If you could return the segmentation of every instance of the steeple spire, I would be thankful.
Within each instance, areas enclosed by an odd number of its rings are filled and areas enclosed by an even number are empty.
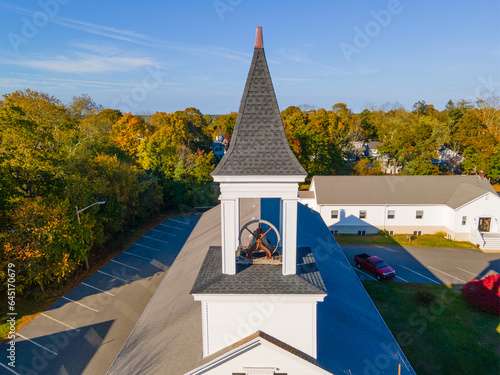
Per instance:
[[[256,30],[255,47],[253,48],[259,48],[263,49],[263,42],[262,31],[262,27],[258,26]]]
[[[262,28],[257,27],[254,53],[243,94],[229,149],[212,174],[212,176],[260,176],[264,175],[297,176],[307,176],[306,172],[290,149],[286,136],[267,63],[263,47]]]

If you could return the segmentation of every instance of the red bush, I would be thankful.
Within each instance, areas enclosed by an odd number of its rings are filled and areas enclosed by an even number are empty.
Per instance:
[[[468,282],[462,289],[463,295],[468,304],[478,309],[491,314],[500,315],[500,274],[493,274],[480,280],[473,280]]]

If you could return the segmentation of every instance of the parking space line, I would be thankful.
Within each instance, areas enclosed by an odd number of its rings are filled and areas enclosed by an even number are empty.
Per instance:
[[[464,283],[468,283],[467,282],[459,278],[449,274],[442,271],[440,271],[440,270],[430,266],[426,266],[429,268],[446,275],[460,281]]]
[[[151,229],[151,231],[157,232],[168,235],[173,236],[177,236],[174,234],[162,231],[155,229]]]
[[[149,236],[143,235],[142,237],[154,240],[160,242],[167,244],[169,244],[169,242],[154,238],[155,237],[151,237]]]
[[[58,353],[51,350],[43,346],[28,338],[18,333],[15,334],[17,335],[25,340],[26,340],[39,347],[55,355],[58,355]]]
[[[177,220],[169,218],[168,220],[181,224],[185,225],[189,225],[189,223],[187,223]],[[188,219],[187,221],[189,221]]]
[[[0,362],[0,366],[1,366],[5,368],[14,374],[19,375],[21,375],[7,366]]]
[[[81,306],[96,312],[100,312],[99,311],[83,304],[77,301],[71,299],[64,296],[62,298],[77,304]]]
[[[159,225],[174,229],[179,230],[183,230],[180,228],[176,227],[166,224],[162,223]]]
[[[81,331],[77,328],[73,327],[72,326],[58,320],[50,316],[43,313],[39,314],[58,323],[67,327],[71,329],[73,329],[77,331]]]
[[[128,283],[129,281],[123,279],[108,273],[104,272],[100,270],[96,271],[100,273],[108,276],[125,282]]]
[[[397,275],[396,274],[396,278],[403,280],[404,282],[408,282],[408,281]]]
[[[88,284],[84,282],[81,283],[81,284],[94,289],[109,295],[111,296],[115,296],[115,295],[111,293],[98,288]]]
[[[121,265],[135,270],[140,271],[140,269],[126,264],[120,262],[113,259],[110,261]],[[135,255],[133,254],[129,253],[132,255]],[[146,259],[148,258],[143,258]],[[129,254],[128,252],[127,254]]]
[[[133,256],[149,261],[151,261],[154,259],[145,257],[135,254],[125,251],[122,252],[122,253]],[[118,261],[117,263],[119,263]]]
[[[478,275],[474,273],[468,271],[459,267],[456,268],[471,275],[475,277],[479,276]]]
[[[376,278],[375,278],[361,270],[355,267],[351,267],[355,270],[358,271],[367,276],[373,279],[374,280],[376,280]]]
[[[402,265],[399,265],[402,267],[416,274],[429,280],[433,282],[433,283],[440,284],[440,283],[432,279],[421,274],[406,267]]]
[[[149,246],[144,245],[137,243],[132,244],[135,245],[150,249],[155,251],[160,252],[160,250],[153,248]]]

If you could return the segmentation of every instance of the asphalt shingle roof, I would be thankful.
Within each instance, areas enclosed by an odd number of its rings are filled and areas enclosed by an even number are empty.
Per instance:
[[[298,246],[311,248],[325,285],[329,292],[324,301],[317,304],[318,365],[335,374],[362,374],[367,368],[366,361],[373,363],[383,353],[387,353],[387,368],[379,372],[384,375],[396,374],[401,363],[401,375],[414,375],[415,373],[370,299],[345,256],[319,215],[308,208],[298,204]],[[181,375],[207,362],[202,357],[202,322],[200,302],[194,300],[190,292],[211,244],[221,245],[220,207],[216,207],[203,215],[141,316],[109,371],[108,375],[147,375],[152,374]],[[241,203],[242,223],[255,216],[276,223],[279,217],[279,203],[275,200],[265,200],[262,208],[259,199]]]
[[[297,248],[297,275],[282,275],[282,265],[258,264],[237,264],[236,275],[230,275],[222,274],[221,247],[212,245],[209,249],[193,287],[190,293],[197,294],[326,294],[326,289],[310,248],[302,247]]]
[[[358,205],[362,204],[369,205],[385,204],[440,205],[446,205],[455,209],[489,192],[497,194],[487,179],[482,179],[477,176],[313,176],[313,182],[317,203],[321,205]]]
[[[254,53],[231,141],[228,151],[211,175],[307,175],[307,173],[296,158],[289,147],[275,95],[263,48],[255,48]]]

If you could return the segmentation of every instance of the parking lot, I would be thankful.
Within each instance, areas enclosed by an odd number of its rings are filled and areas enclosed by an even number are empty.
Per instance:
[[[16,334],[16,368],[8,367],[5,354],[0,357],[0,373],[5,374],[31,375],[44,374],[58,375],[71,374],[105,374],[161,281],[189,236],[200,216],[182,216],[168,219],[148,232],[131,246],[56,302]],[[0,347],[3,353],[7,352],[7,342]]]
[[[385,260],[387,264],[396,270],[396,277],[391,281],[404,282],[446,284],[463,284],[476,278],[481,278],[495,272],[500,274],[500,253],[483,253],[479,250],[469,249],[436,248],[424,247],[376,246],[366,246],[340,245],[344,253],[361,280],[375,280],[374,275],[366,271],[355,268],[354,255],[365,253],[378,256]]]

